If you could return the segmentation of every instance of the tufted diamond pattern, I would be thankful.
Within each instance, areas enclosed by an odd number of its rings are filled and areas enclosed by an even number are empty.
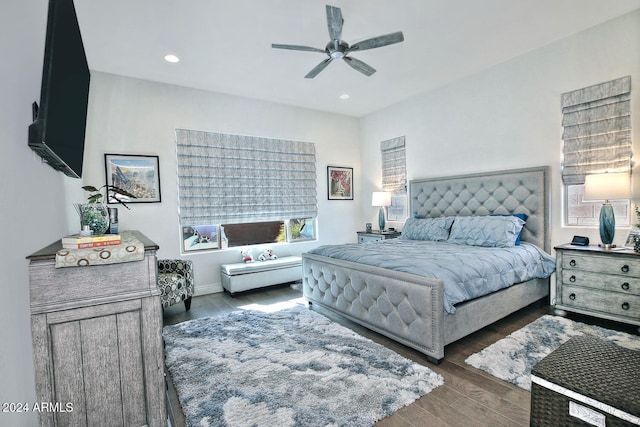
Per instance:
[[[520,213],[528,215],[527,223],[523,230],[522,239],[550,251],[548,239],[544,232],[548,219],[545,213],[546,197],[548,192],[547,183],[548,168],[532,168],[496,173],[480,174],[429,179],[412,180],[410,184],[411,206],[411,216],[429,217],[478,215]],[[472,180],[482,175],[482,182]]]
[[[416,286],[390,276],[373,276],[369,273],[377,267],[363,266],[362,270],[352,269],[346,272],[327,263],[322,264],[312,260],[313,255],[305,254],[303,258],[303,293],[309,300],[336,310],[350,318],[378,332],[391,333],[393,338],[403,343],[439,358],[441,338],[436,331],[437,322],[431,316],[442,316],[442,296],[438,294],[439,286]]]

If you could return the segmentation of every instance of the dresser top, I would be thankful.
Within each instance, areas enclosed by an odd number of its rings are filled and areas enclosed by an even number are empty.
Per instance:
[[[59,240],[41,249],[26,257],[27,259],[32,260],[38,260],[55,259],[56,253],[63,248],[62,245],[61,240]],[[140,232],[135,230],[130,231],[135,234],[136,238],[141,241],[144,245],[145,251],[154,250],[158,250],[159,246],[144,235]]]
[[[573,250],[578,251],[599,253],[608,254],[618,254],[633,255],[640,256],[640,253],[634,251],[633,249],[625,247],[615,247],[610,249],[606,249],[596,245],[581,246],[577,245],[567,244],[563,244],[554,247],[554,249],[559,250]]]

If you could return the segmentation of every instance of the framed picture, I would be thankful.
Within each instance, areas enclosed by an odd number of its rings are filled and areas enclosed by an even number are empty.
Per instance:
[[[327,177],[328,199],[331,200],[353,200],[353,168],[346,167],[328,166],[327,169]]]
[[[185,252],[215,249],[219,248],[219,237],[218,226],[214,225],[206,225],[202,226],[182,226],[182,235],[183,249]]]
[[[624,246],[628,248],[634,248],[636,238],[640,238],[640,230],[630,229],[626,238]]]
[[[107,203],[118,203],[116,198],[120,198],[127,203],[152,203],[161,201],[159,167],[159,156],[133,155],[105,154],[106,176],[106,181],[107,185],[120,188],[136,196],[136,198],[129,198],[108,190]]]
[[[390,221],[402,221],[406,220],[408,215],[407,204],[407,195],[399,195],[397,196],[391,196],[391,205],[387,209],[387,219]]]

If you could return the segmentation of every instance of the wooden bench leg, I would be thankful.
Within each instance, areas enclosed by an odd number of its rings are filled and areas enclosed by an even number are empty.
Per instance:
[[[185,298],[184,303],[186,311],[189,311],[190,309],[192,298],[193,297],[190,297],[186,299]]]

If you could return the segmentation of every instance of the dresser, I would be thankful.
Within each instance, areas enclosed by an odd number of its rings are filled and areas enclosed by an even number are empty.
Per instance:
[[[360,244],[365,243],[369,243],[377,241],[396,238],[400,236],[402,232],[394,231],[384,231],[386,232],[374,231],[369,232],[363,231],[357,232],[358,238],[358,243]]]
[[[156,251],[159,247],[139,232],[134,232],[137,238],[144,246],[144,260],[85,267],[55,268],[55,253],[63,247],[58,241],[29,256],[30,305],[37,401],[57,404],[57,410],[39,412],[40,426],[157,426],[166,425],[166,412],[163,349],[162,344],[162,311],[156,281]]]
[[[597,246],[587,246],[583,247],[566,244],[556,247],[557,266],[556,273],[556,291],[555,310],[559,314],[569,311],[589,315],[640,326],[640,255],[632,250],[621,248],[606,251]]]

